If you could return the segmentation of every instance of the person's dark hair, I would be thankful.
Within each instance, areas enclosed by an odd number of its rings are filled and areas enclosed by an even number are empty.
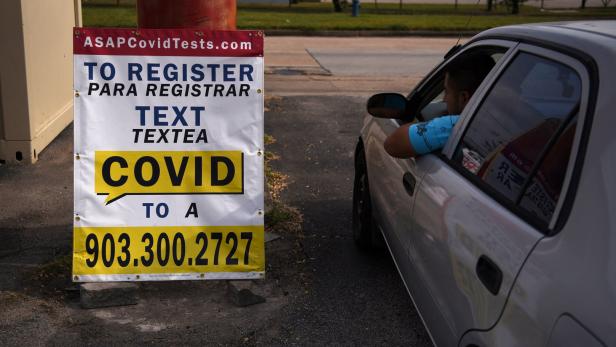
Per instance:
[[[453,83],[454,88],[459,91],[467,91],[472,95],[495,64],[491,56],[482,52],[477,52],[475,53],[467,54],[455,59],[454,61],[447,66],[446,70],[450,83]]]

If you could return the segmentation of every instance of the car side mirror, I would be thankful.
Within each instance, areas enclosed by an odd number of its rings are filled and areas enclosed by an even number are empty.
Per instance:
[[[367,103],[367,109],[368,113],[377,118],[402,119],[406,117],[407,104],[407,100],[403,95],[395,93],[380,93],[370,97]]]

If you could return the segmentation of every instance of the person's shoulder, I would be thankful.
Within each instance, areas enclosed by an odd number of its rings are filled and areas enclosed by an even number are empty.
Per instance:
[[[436,125],[443,126],[449,125],[453,127],[458,120],[460,116],[458,115],[443,115],[445,116],[440,116],[433,119],[428,122],[434,124]]]

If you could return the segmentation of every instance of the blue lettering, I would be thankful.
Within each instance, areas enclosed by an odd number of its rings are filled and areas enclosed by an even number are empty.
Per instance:
[[[187,107],[178,108],[178,107],[173,106],[172,108],[174,111],[176,115],[176,117],[172,123],[171,125],[174,126],[178,123],[178,119],[184,126],[188,126],[188,124],[184,118],[183,116],[187,108]]]
[[[211,81],[215,82],[216,80],[216,71],[220,66],[220,64],[208,64],[207,67],[210,68],[211,72]]]
[[[115,68],[113,64],[109,63],[103,63],[101,66],[100,72],[101,76],[104,80],[108,81],[114,78],[115,74]],[[108,73],[105,72],[108,71]]]
[[[163,75],[166,81],[177,81],[178,79],[177,66],[174,64],[167,64],[163,69]]]
[[[151,203],[142,203],[142,207],[143,205],[146,209],[146,218],[150,218],[150,208],[155,204]]]
[[[88,80],[93,80],[93,76],[94,72],[93,71],[95,66],[97,66],[97,63],[93,62],[84,62],[84,67],[85,65],[88,69]]]
[[[201,106],[193,106],[190,108],[195,114],[195,126],[200,126],[201,111],[205,111],[205,107]]]
[[[160,81],[160,79],[158,76],[160,64],[157,63],[147,64],[147,71],[148,81]]]
[[[163,119],[166,119],[166,113],[160,111],[167,110],[168,110],[168,106],[154,106],[154,125],[157,126],[167,126],[168,122],[167,121],[163,121]]]
[[[191,68],[192,75],[191,80],[197,82],[204,80],[205,76],[205,75],[202,70],[204,69],[203,65],[199,64],[193,64]]]
[[[245,79],[244,80],[245,76],[248,81],[253,81],[252,72],[253,74],[253,66],[248,64],[241,64],[240,67],[240,81],[244,81]]]
[[[138,81],[142,81],[141,72],[142,74],[143,67],[141,64],[137,63],[128,63],[128,77],[129,81],[132,81],[135,77]]]
[[[149,106],[136,106],[135,109],[140,112],[140,124],[141,126],[145,126],[145,112],[151,109],[150,108]]]
[[[235,65],[233,64],[224,64],[223,67],[223,80],[226,81],[235,81],[234,76],[234,69]]]

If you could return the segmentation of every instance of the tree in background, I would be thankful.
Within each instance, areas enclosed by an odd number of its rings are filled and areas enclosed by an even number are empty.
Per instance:
[[[519,12],[519,0],[512,0],[512,14],[518,14]]]
[[[507,9],[508,12],[510,9],[512,14],[519,14],[519,5],[522,0],[505,0],[503,1]],[[489,12],[492,8],[493,0],[487,0],[488,2],[488,10]],[[543,1],[542,3],[542,8],[543,6]]]
[[[342,8],[341,1],[339,0],[332,0],[335,12],[342,12]]]

